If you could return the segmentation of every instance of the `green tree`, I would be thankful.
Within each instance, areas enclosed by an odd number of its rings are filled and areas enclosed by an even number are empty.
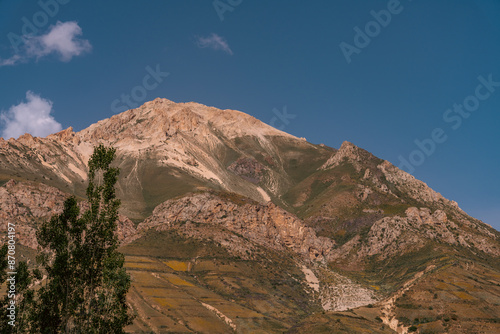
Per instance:
[[[7,284],[6,294],[1,302],[0,315],[0,334],[29,333],[33,305],[34,291],[29,288],[33,277],[38,277],[29,272],[28,266],[26,262],[22,261],[17,266],[15,270],[16,273],[15,278],[15,298],[10,298],[9,284]],[[7,244],[5,244],[0,250],[0,284],[4,283],[8,277],[8,269],[7,255],[8,253]],[[15,320],[8,318],[10,311],[7,307],[11,305],[10,302],[15,300]],[[15,326],[9,324],[12,320]],[[37,270],[35,274],[39,274]]]
[[[38,243],[44,250],[38,261],[44,266],[48,277],[38,292],[33,313],[31,332],[48,333],[124,333],[123,328],[132,321],[126,301],[126,295],[130,285],[130,278],[123,267],[125,257],[117,251],[119,244],[115,233],[120,203],[115,194],[115,187],[120,169],[111,167],[115,154],[115,149],[99,145],[94,151],[89,161],[88,184],[87,192],[88,208],[81,216],[75,197],[69,197],[64,203],[63,212],[42,225],[37,232]]]

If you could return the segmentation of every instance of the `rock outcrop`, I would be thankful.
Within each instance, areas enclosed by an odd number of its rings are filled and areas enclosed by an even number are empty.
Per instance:
[[[11,180],[0,188],[0,230],[6,231],[9,223],[14,224],[15,226],[17,240],[20,244],[33,249],[37,249],[38,245],[36,239],[36,231],[39,225],[53,216],[62,212],[64,201],[69,195],[61,191],[56,188],[41,184],[25,182],[18,182]],[[128,243],[136,238],[136,231],[133,223],[125,216],[119,215],[117,234],[118,238],[121,243]],[[85,210],[88,206],[86,202],[79,202],[80,210]],[[0,240],[4,240],[7,234],[2,234]]]
[[[458,245],[469,248],[473,247],[493,256],[500,256],[500,249],[494,235],[487,237],[482,231],[461,229],[456,223],[449,219],[444,211],[438,209],[433,212],[427,207],[422,208],[410,207],[405,211],[406,217],[396,216],[382,218],[373,224],[364,240],[358,236],[354,238],[333,252],[331,252],[330,259],[337,260],[349,257],[357,261],[367,257],[376,256],[380,261],[420,249],[430,241],[434,241],[451,245]],[[471,222],[466,222],[471,225]]]
[[[300,219],[271,203],[266,204],[252,203],[238,203],[215,194],[207,193],[200,193],[183,197],[179,199],[169,200],[156,207],[152,215],[142,223],[138,225],[138,232],[159,227],[168,227],[177,228],[177,224],[183,222],[201,223],[207,226],[221,226],[246,238],[260,245],[278,250],[288,249],[303,256],[309,260],[322,260],[328,257],[335,243],[330,239],[325,237],[317,237],[313,229],[306,226]]]
[[[358,171],[362,169],[360,164],[363,160],[363,156],[368,152],[366,152],[348,141],[344,141],[341,146],[339,150],[332,155],[321,167],[321,169],[326,169],[333,168],[339,165],[343,162],[348,162],[352,164]]]

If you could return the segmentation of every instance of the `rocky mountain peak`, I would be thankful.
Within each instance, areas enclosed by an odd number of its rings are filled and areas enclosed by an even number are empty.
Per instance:
[[[91,141],[103,140],[123,147],[120,143],[129,145],[131,141],[138,142],[147,140],[153,145],[178,134],[190,136],[207,136],[218,131],[228,138],[238,137],[247,135],[252,136],[275,136],[294,137],[270,126],[245,113],[233,110],[223,110],[192,102],[184,103],[176,103],[166,99],[158,99],[148,102],[137,108],[129,110],[98,122],[77,134],[82,140]]]
[[[365,162],[373,157],[370,153],[360,148],[348,141],[344,141],[338,151],[335,152],[321,167],[321,169],[328,169],[336,167],[343,162],[350,162],[359,172],[362,168],[361,162],[365,161]]]
[[[22,135],[16,140],[19,142],[25,145],[32,145],[34,144],[36,140],[35,139],[31,134],[27,133],[26,133]]]
[[[75,132],[73,130],[73,126],[72,128],[71,126],[66,129],[61,131],[54,134],[49,135],[47,138],[53,139],[61,141],[68,141],[72,140],[75,136]]]

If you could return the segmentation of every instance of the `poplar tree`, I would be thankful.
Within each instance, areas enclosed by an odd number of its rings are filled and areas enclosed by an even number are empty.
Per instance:
[[[1,301],[0,314],[0,334],[6,334],[29,333],[31,327],[34,302],[34,292],[30,287],[33,278],[39,278],[39,271],[37,270],[30,272],[28,268],[28,264],[24,261],[19,262],[14,270],[8,270],[9,267],[7,259],[8,249],[5,243],[0,250],[0,284],[2,284],[7,280],[7,285],[6,294]],[[15,297],[11,296],[11,292],[9,286],[9,272],[15,272]],[[15,302],[14,307],[14,318],[9,317],[12,315],[11,310],[7,307],[12,307],[11,302]]]
[[[130,278],[124,268],[124,256],[116,250],[119,245],[115,232],[117,227],[118,211],[120,203],[115,194],[115,187],[120,169],[111,167],[116,152],[114,148],[108,148],[100,145],[95,148],[88,164],[88,187],[86,192],[88,200],[88,209],[81,215],[75,197],[69,197],[64,203],[63,212],[42,225],[37,232],[37,241],[44,250],[38,259],[45,269],[47,277],[35,297],[31,327],[30,331],[36,333],[124,333],[124,327],[132,322],[132,318],[126,303],[126,295],[130,285]]]

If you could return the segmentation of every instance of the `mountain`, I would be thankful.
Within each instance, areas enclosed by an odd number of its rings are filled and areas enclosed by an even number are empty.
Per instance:
[[[9,222],[17,222],[21,255],[33,261],[37,246],[34,234],[39,223],[61,210],[61,203],[68,194],[75,194],[85,207],[86,165],[94,145],[101,143],[118,148],[116,164],[121,170],[116,192],[123,203],[117,231],[133,282],[128,301],[138,317],[128,331],[139,333],[195,332],[218,333],[328,333],[332,332],[373,333],[409,332],[500,333],[500,233],[486,224],[469,216],[454,202],[447,199],[407,173],[349,142],[344,142],[339,149],[313,144],[276,129],[242,112],[214,108],[195,103],[177,103],[164,99],[157,99],[107,119],[76,133],[70,128],[44,138],[35,138],[26,134],[17,139],[0,140],[0,222],[3,229]]]
[[[167,199],[202,189],[215,189],[242,194],[260,202],[266,202],[282,193],[314,170],[332,153],[331,149],[314,145],[273,128],[246,114],[232,110],[221,110],[194,103],[176,103],[163,99],[157,99],[141,106],[97,123],[75,134],[71,128],[45,138],[34,138],[27,134],[16,140],[0,141],[1,157],[0,179],[8,180],[11,176],[45,183],[83,196],[85,187],[86,163],[95,144],[103,143],[117,147],[122,177],[118,186],[127,216],[136,221],[140,221],[149,216],[155,207]]]

